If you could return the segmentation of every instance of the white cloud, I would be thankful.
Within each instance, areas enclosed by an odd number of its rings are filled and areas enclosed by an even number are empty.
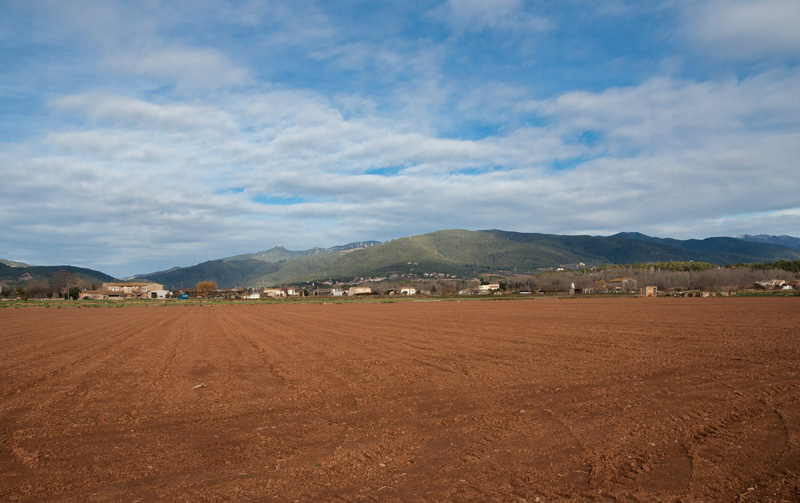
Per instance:
[[[118,74],[138,77],[152,80],[162,85],[166,84],[175,85],[182,91],[211,91],[221,88],[238,87],[251,85],[255,82],[247,68],[236,64],[221,50],[214,48],[201,48],[177,46],[173,45],[125,53],[115,52],[105,57],[104,64]]]
[[[519,119],[535,109],[535,103],[531,102],[530,91],[522,85],[514,85],[497,81],[491,81],[471,89],[458,103],[458,107],[470,118],[476,118],[490,123],[505,124],[513,124],[518,123]]]
[[[509,31],[522,31],[541,32],[546,31],[552,23],[547,18],[531,14],[525,11],[525,2],[521,0],[497,0],[490,2],[479,0],[448,0],[438,13],[452,29],[458,33],[480,31],[487,29]]]
[[[44,141],[52,156],[15,157],[6,167],[6,196],[17,203],[18,226],[94,224],[105,229],[104,243],[138,232],[165,257],[184,249],[186,242],[208,242],[209,231],[229,245],[231,254],[261,248],[257,235],[267,233],[271,243],[305,246],[334,243],[343,226],[352,229],[348,239],[382,239],[414,232],[435,214],[435,227],[504,228],[522,231],[561,232],[566,228],[598,233],[626,230],[672,230],[675,237],[685,237],[701,224],[720,229],[728,214],[768,212],[775,215],[798,207],[795,159],[800,158],[800,106],[794,92],[798,74],[788,71],[717,83],[654,78],[638,86],[614,88],[599,92],[568,92],[549,100],[534,101],[519,89],[498,88],[506,97],[507,114],[536,112],[547,120],[546,127],[520,126],[501,135],[472,140],[442,138],[424,131],[409,130],[405,121],[368,114],[346,118],[329,99],[309,91],[267,89],[259,93],[232,97],[222,102],[160,105],[116,96],[72,95],[53,102],[58,110],[79,112],[88,122],[80,130],[53,132]],[[265,204],[254,202],[257,197],[302,198],[299,204]],[[87,192],[94,195],[91,203],[67,214],[62,211]],[[585,129],[599,136],[594,147],[576,140]],[[23,164],[33,167],[33,175],[8,177]],[[314,229],[314,235],[299,238],[288,229]],[[364,173],[380,168],[390,168],[387,176]],[[792,215],[771,218],[771,222],[791,221]]]
[[[69,35],[54,24],[52,37],[37,37],[37,43],[74,47],[82,64],[66,87],[39,88],[41,108],[33,107],[36,126],[17,143],[0,147],[0,243],[14,243],[12,259],[50,264],[49,250],[67,254],[57,261],[97,267],[115,263],[113,273],[146,272],[144,264],[123,272],[124,266],[148,255],[148,264],[181,265],[281,244],[296,248],[402,236],[449,227],[490,228],[557,233],[638,231],[678,237],[705,237],[707,231],[797,233],[800,186],[795,172],[800,152],[800,73],[784,56],[797,56],[797,36],[786,27],[796,7],[784,2],[669,2],[647,12],[679,6],[686,22],[682,35],[702,47],[697,58],[716,51],[727,66],[724,79],[687,76],[689,65],[664,75],[614,76],[615,86],[601,80],[564,87],[546,80],[569,77],[574,68],[559,68],[554,61],[518,72],[515,56],[536,57],[535,48],[510,52],[490,75],[470,62],[489,53],[459,54],[472,42],[496,36],[513,45],[531,35],[547,37],[561,28],[538,14],[541,6],[514,0],[491,2],[452,0],[429,12],[414,12],[384,38],[373,36],[381,27],[332,22],[333,7],[318,4],[308,19],[299,12],[310,4],[259,2],[221,8],[210,2],[171,4],[162,18],[138,17],[132,6],[111,3],[100,7],[84,39],[80,11],[67,19]],[[634,2],[625,1],[580,17],[579,22],[621,23],[645,17]],[[113,34],[112,24],[129,16],[133,27]],[[412,18],[434,27],[430,33],[409,28]],[[739,57],[745,59],[746,73],[733,71]],[[687,54],[658,54],[683,61]],[[195,25],[210,30],[198,36]],[[561,89],[546,96],[541,89]],[[239,35],[249,44],[236,46]]]
[[[708,142],[714,138],[729,137],[733,134],[752,135],[762,131],[769,133],[777,128],[797,130],[800,126],[800,98],[795,91],[800,85],[800,72],[796,71],[764,73],[741,81],[732,79],[724,82],[696,82],[659,78],[651,79],[638,86],[611,88],[598,93],[581,92],[569,92],[537,105],[542,114],[558,120],[562,127],[568,127],[577,132],[588,130],[600,131],[615,149],[648,148],[670,148]]]
[[[710,0],[703,2],[695,2],[691,1],[682,3],[685,26],[685,33],[689,40],[712,56],[730,59],[753,59],[765,57],[797,57],[800,53],[800,3],[795,0]]]
[[[237,127],[234,121],[228,113],[206,105],[175,104],[161,105],[126,97],[105,95],[97,93],[64,96],[53,101],[52,105],[59,110],[69,112],[76,112],[84,114],[93,121],[140,129],[155,129],[182,132],[203,130],[220,134],[230,134],[236,131]]]

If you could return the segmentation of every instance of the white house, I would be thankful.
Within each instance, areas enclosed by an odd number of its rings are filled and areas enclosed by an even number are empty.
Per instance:
[[[372,293],[371,287],[355,286],[351,287],[348,291],[348,296],[363,295],[367,295]]]
[[[162,284],[142,282],[108,282],[103,284],[101,288],[104,298],[109,299],[154,298],[165,298],[167,292]],[[157,297],[152,297],[150,293],[155,293]]]

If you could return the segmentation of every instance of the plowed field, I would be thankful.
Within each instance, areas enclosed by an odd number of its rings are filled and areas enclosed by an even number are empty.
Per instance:
[[[290,501],[528,501],[759,501],[799,501],[800,492],[800,298],[648,299],[646,298],[333,304],[195,305],[0,309],[0,501]]]

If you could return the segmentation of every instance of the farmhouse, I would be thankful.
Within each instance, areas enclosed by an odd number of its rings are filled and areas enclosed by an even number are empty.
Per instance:
[[[293,288],[264,288],[263,293],[266,297],[277,298],[286,297],[297,296],[301,293]]]
[[[499,283],[491,283],[483,285],[479,285],[478,290],[478,292],[482,294],[499,291],[500,287]]]
[[[371,287],[355,286],[351,287],[348,291],[348,296],[363,295],[367,295],[372,293]]]
[[[409,287],[405,287],[400,289],[400,294],[403,295],[412,295],[410,296],[416,295],[417,292],[415,288]]]
[[[95,290],[87,290],[83,291],[80,295],[82,299],[87,300],[105,300],[105,292],[101,289],[97,289]]]
[[[108,282],[103,284],[100,290],[104,299],[119,300],[128,299],[165,298],[168,292],[164,289],[164,284],[143,282]]]
[[[783,280],[773,279],[766,281],[760,281],[756,282],[756,286],[765,289],[772,289],[781,288],[787,283]]]
[[[608,288],[610,291],[619,293],[622,292],[628,292],[636,290],[637,286],[637,280],[631,278],[623,277],[613,279],[608,282]]]

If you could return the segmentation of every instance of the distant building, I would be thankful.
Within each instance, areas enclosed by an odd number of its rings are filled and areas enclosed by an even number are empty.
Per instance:
[[[105,292],[101,289],[96,290],[86,290],[80,293],[80,297],[85,300],[105,300]]]
[[[760,287],[765,289],[769,289],[782,288],[786,282],[784,280],[772,279],[772,280],[756,282],[756,285]]]
[[[401,288],[400,290],[400,294],[403,295],[416,295],[417,292],[415,288],[409,288],[411,287],[407,288]]]
[[[608,288],[610,291],[619,293],[635,291],[637,288],[637,280],[631,278],[623,277],[613,279],[608,282]]]
[[[656,297],[658,293],[658,289],[657,286],[646,286],[643,288],[643,292],[646,297]]]
[[[108,282],[103,284],[100,290],[104,299],[118,300],[131,299],[164,298],[168,292],[164,288],[163,284],[143,282]],[[151,294],[155,294],[154,298]]]
[[[349,296],[362,295],[367,295],[372,293],[371,287],[355,286],[349,289],[347,293]]]
[[[500,290],[500,287],[499,283],[488,283],[490,284],[480,285],[478,287],[478,292],[481,293],[486,293],[498,291]]]

